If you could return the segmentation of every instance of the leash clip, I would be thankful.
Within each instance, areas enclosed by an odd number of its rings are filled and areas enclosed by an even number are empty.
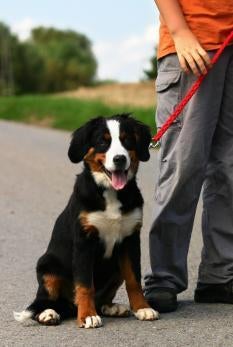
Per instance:
[[[156,149],[156,150],[160,149],[161,145],[160,141],[155,141],[157,142],[153,141],[152,141],[149,146],[149,149]]]

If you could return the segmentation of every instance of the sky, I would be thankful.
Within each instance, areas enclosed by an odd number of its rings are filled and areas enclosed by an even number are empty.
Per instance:
[[[61,29],[71,29],[82,33],[88,36],[92,43],[94,52],[98,62],[98,78],[103,79],[111,79],[126,82],[137,81],[143,78],[143,70],[149,67],[149,60],[153,56],[155,47],[158,40],[158,12],[153,0],[101,0],[97,1],[73,0],[22,0],[18,1],[14,0],[8,0],[1,3],[1,7],[0,20],[7,24],[13,32],[17,34],[21,40],[27,39],[32,28],[40,25],[47,26],[52,26]]]

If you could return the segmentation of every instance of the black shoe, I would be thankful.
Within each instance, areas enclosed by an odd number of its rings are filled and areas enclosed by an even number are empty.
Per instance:
[[[231,281],[225,284],[205,284],[199,283],[195,291],[194,297],[194,301],[198,303],[226,303],[233,304],[233,281]]]
[[[177,301],[177,295],[174,289],[170,288],[154,287],[156,288],[147,289],[147,287],[144,291],[144,294],[147,301],[150,306],[154,309],[161,313],[171,312],[176,310],[178,306]]]

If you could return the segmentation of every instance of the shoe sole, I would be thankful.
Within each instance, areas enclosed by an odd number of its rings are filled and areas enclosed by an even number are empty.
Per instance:
[[[229,304],[233,304],[233,298],[232,300],[215,297],[210,298],[212,297],[205,298],[207,297],[196,297],[195,295],[194,300],[197,303],[216,303]]]
[[[148,303],[152,308],[160,313],[167,313],[176,311],[178,307],[178,303],[177,302],[171,303],[165,307],[165,306],[158,305],[158,303],[153,301],[154,300],[146,299]]]

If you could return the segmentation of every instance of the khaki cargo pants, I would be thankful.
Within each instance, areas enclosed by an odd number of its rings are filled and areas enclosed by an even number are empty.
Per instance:
[[[203,82],[199,90],[184,109],[182,114],[162,138],[159,154],[159,174],[155,197],[153,219],[150,235],[150,256],[152,272],[145,277],[146,287],[167,287],[174,288],[178,293],[186,289],[188,284],[187,267],[187,257],[195,213],[201,190],[203,184],[203,205],[202,228],[204,246],[202,252],[202,258],[199,270],[199,283],[225,283],[233,279],[233,46],[229,46]],[[173,110],[175,105],[181,100],[196,78],[191,74],[187,75],[181,72],[177,56],[173,54],[160,60],[158,66],[158,77],[156,83],[158,99],[158,105],[156,119],[158,128],[162,125]],[[211,56],[215,52],[209,52]]]

